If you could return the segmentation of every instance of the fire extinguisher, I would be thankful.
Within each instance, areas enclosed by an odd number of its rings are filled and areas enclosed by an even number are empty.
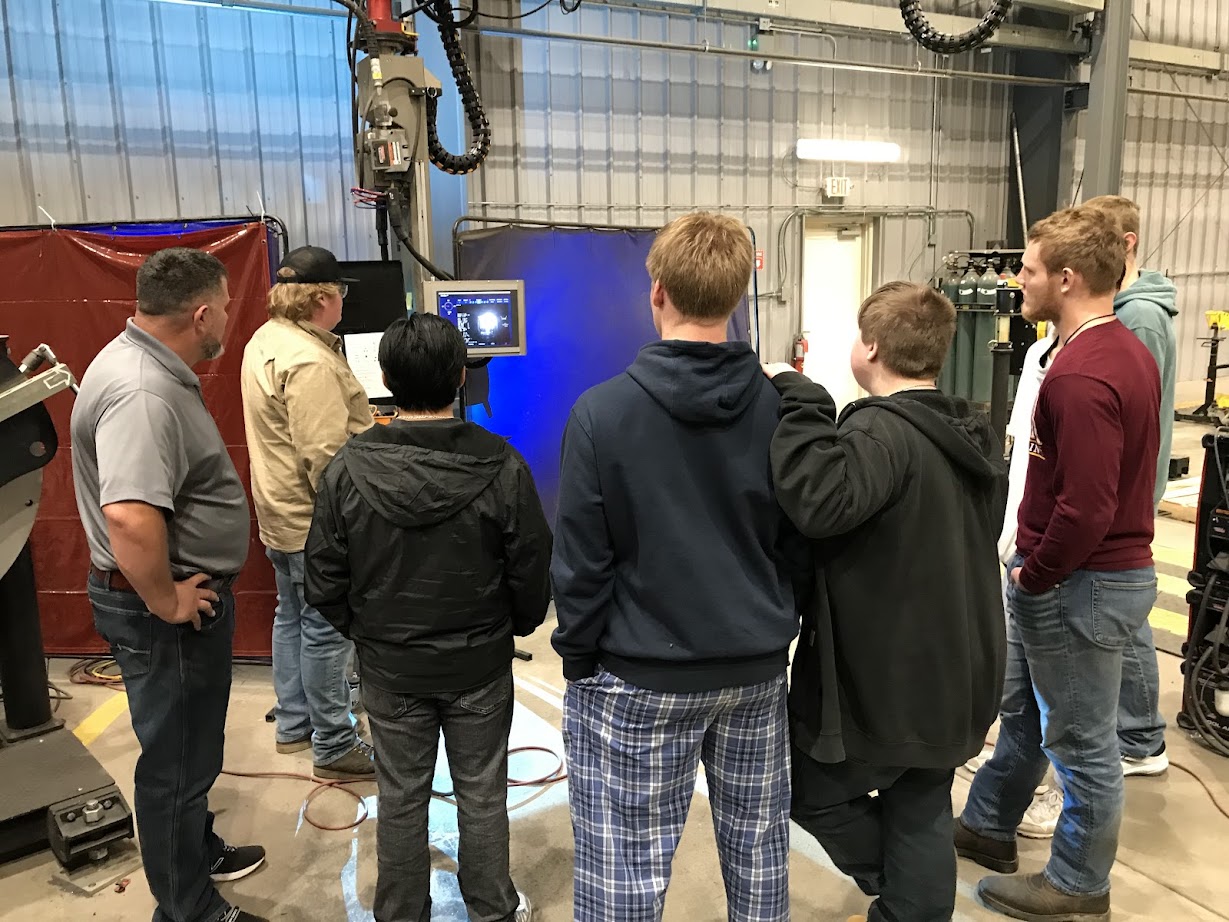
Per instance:
[[[805,335],[799,335],[794,343],[793,350],[793,355],[790,363],[796,371],[801,373],[804,367],[805,357],[809,350],[809,345]]]

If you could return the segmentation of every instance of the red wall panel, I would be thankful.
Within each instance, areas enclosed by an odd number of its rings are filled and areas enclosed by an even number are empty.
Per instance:
[[[14,361],[43,341],[80,377],[100,350],[120,332],[135,309],[135,275],[147,255],[170,246],[193,246],[214,254],[228,267],[232,299],[223,357],[198,367],[204,396],[246,486],[249,476],[240,392],[239,372],[243,349],[257,327],[266,320],[265,301],[270,282],[268,231],[262,222],[254,222],[158,236],[127,236],[71,230],[0,231],[0,333],[7,334]],[[31,537],[45,648],[49,654],[90,654],[107,649],[95,632],[85,587],[89,556],[73,493],[69,423],[73,397],[67,391],[46,402],[59,434],[60,452],[45,470],[42,503]],[[273,572],[260,544],[253,517],[251,552],[236,588],[237,614],[235,653],[239,656],[269,656],[276,592]]]

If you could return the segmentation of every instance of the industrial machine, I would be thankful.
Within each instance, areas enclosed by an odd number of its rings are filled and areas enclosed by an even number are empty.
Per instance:
[[[429,259],[431,230],[429,164],[456,176],[476,171],[490,151],[491,132],[461,44],[459,30],[477,17],[479,4],[475,1],[460,21],[450,0],[414,0],[395,10],[393,0],[335,0],[349,11],[347,52],[352,80],[352,117],[355,142],[356,187],[352,190],[355,203],[374,210],[382,259],[389,259],[389,226],[413,262],[407,268],[415,304],[422,297],[422,282],[430,278],[451,279],[451,275],[437,266]],[[459,155],[449,152],[440,140],[437,122],[441,85],[418,57],[418,37],[414,23],[418,13],[437,26],[467,118],[471,139],[468,149]]]
[[[1024,251],[1000,247],[951,253],[944,259],[944,271],[932,281],[933,287],[942,291],[957,306],[957,328],[952,349],[940,380],[940,386],[947,392],[980,403],[988,404],[993,428],[1004,440],[1009,412],[1011,378],[1021,374],[1027,349],[1037,340],[1037,329],[1022,316],[1023,294],[1016,277]]]
[[[16,367],[10,359],[6,336],[0,336],[0,621],[0,690],[3,694],[4,717],[0,727],[0,861],[50,847],[59,861],[68,869],[106,857],[110,844],[133,836],[133,815],[113,780],[75,736],[52,714],[35,588],[33,560],[28,540],[40,504],[43,470],[56,454],[59,439],[43,402],[58,393],[77,388],[72,374],[45,344],[38,346]]]
[[[424,311],[439,315],[458,328],[465,339],[468,357],[474,359],[526,354],[524,307],[524,283],[520,281],[461,281],[428,283],[425,290]]]
[[[1206,317],[1211,336],[1197,340],[1209,350],[1209,358],[1205,380],[1205,394],[1203,403],[1199,407],[1188,411],[1178,410],[1175,414],[1176,420],[1217,425],[1222,425],[1225,421],[1225,408],[1229,400],[1217,392],[1218,373],[1229,366],[1219,361],[1220,344],[1225,340],[1223,332],[1229,325],[1229,311],[1206,311]]]
[[[919,44],[936,53],[948,55],[962,53],[979,47],[991,38],[1003,23],[1013,4],[1013,0],[992,0],[990,7],[979,23],[968,31],[960,35],[942,34],[931,26],[921,8],[920,0],[900,0],[899,5],[907,29]]]
[[[1188,576],[1192,589],[1186,598],[1191,606],[1187,640],[1183,647],[1183,697],[1178,722],[1181,727],[1195,733],[1210,749],[1229,757],[1229,480],[1229,431],[1223,428],[1204,437],[1205,459],[1197,519],[1194,568]]]

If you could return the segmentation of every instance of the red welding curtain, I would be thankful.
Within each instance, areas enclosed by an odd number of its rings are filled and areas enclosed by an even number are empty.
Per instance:
[[[172,246],[196,247],[216,255],[227,267],[232,298],[223,357],[198,368],[205,398],[245,484],[249,474],[240,392],[239,373],[243,349],[255,329],[266,319],[265,303],[270,281],[269,235],[263,222],[214,226],[191,232],[153,236],[130,236],[69,230],[0,230],[0,333],[8,333],[11,356],[17,361],[39,342],[46,342],[79,378],[102,348],[121,331],[135,309],[135,278],[138,267],[150,253]],[[50,654],[87,654],[107,649],[95,631],[85,588],[89,554],[76,506],[72,481],[69,426],[73,395],[65,391],[46,402],[59,433],[60,451],[44,473],[42,505],[31,537],[45,650]],[[251,551],[237,588],[236,656],[269,656],[276,591],[272,568],[265,557],[253,521]]]

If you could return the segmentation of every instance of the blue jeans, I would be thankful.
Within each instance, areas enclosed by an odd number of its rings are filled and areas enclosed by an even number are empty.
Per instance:
[[[153,922],[218,922],[231,908],[210,882],[209,869],[225,847],[213,830],[213,815],[208,809],[208,795],[222,768],[225,724],[231,683],[235,601],[231,591],[222,591],[213,618],[203,618],[200,633],[190,625],[171,625],[150,614],[137,594],[106,590],[91,576],[88,587],[97,631],[107,641],[124,678],[132,725],[142,750],[135,768],[134,802],[145,873],[157,905]]]
[[[1166,722],[1159,712],[1159,692],[1160,678],[1154,638],[1150,623],[1146,619],[1141,628],[1132,635],[1124,651],[1118,718],[1118,734],[1121,753],[1124,757],[1143,759],[1156,753],[1163,747]]]
[[[284,743],[312,737],[314,764],[326,765],[346,755],[358,743],[351,711],[347,671],[351,645],[318,611],[306,603],[304,596],[304,554],[266,550],[275,570],[278,598],[272,637],[273,675],[277,704],[275,711],[277,740]]]
[[[1123,801],[1123,777],[1117,733],[1119,696],[1125,648],[1147,618],[1156,599],[1155,570],[1150,568],[1119,572],[1078,571],[1058,587],[1034,596],[1013,585],[1009,589],[1008,657],[999,736],[992,760],[976,774],[962,819],[968,827],[992,839],[1011,842],[1049,763],[1053,764],[1066,796],[1045,874],[1050,883],[1065,894],[1100,895],[1109,892],[1109,874],[1116,856]],[[1008,570],[1023,564],[1018,557]]]

